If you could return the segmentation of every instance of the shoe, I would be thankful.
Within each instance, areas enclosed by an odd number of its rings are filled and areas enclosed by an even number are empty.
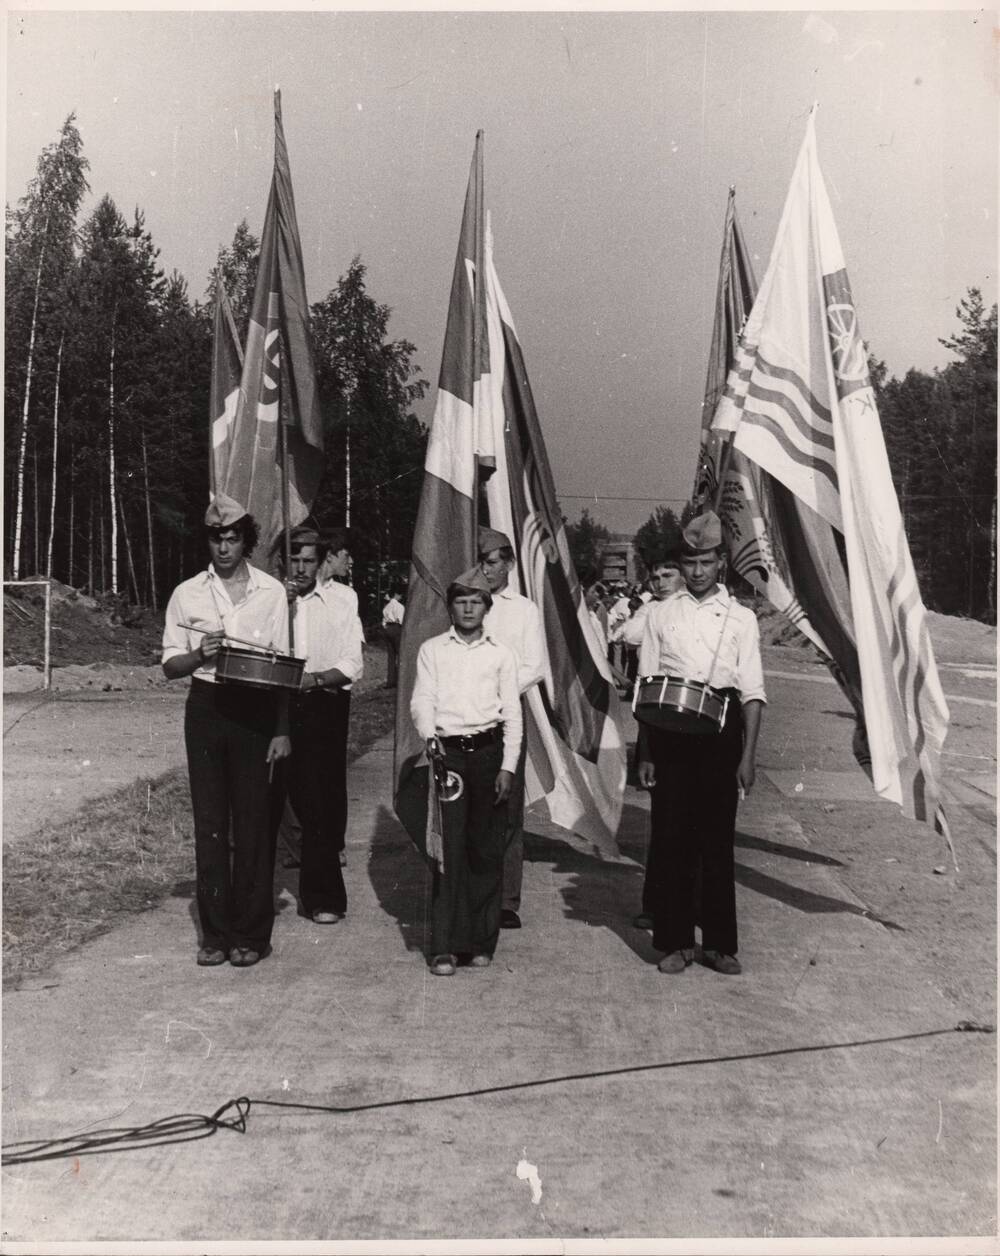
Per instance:
[[[339,852],[339,863],[341,867],[346,867],[347,863],[347,858],[345,849]]]
[[[742,971],[741,965],[735,957],[723,954],[714,950],[705,950],[702,955],[705,964],[721,974],[728,975],[739,975]]]
[[[492,956],[485,954],[474,954],[469,961],[471,966],[482,968],[489,967],[492,963]]]
[[[247,947],[233,947],[229,953],[229,960],[232,965],[238,967],[248,967],[257,964],[261,958],[260,952]]]
[[[435,956],[430,965],[430,971],[435,975],[454,975],[456,971],[456,961],[455,956],[448,954]]]
[[[215,966],[223,964],[226,960],[227,956],[224,950],[218,948],[208,947],[202,947],[197,954],[196,962],[198,966]]]
[[[344,918],[342,913],[318,910],[311,913],[311,918],[314,923],[325,925],[331,925],[339,922]]]
[[[654,926],[654,921],[651,915],[644,913],[640,913],[633,918],[632,923],[633,927],[642,930],[652,930]]]
[[[693,950],[684,949],[668,953],[658,964],[658,969],[661,973],[670,974],[680,974],[693,962]]]
[[[500,927],[503,929],[520,929],[522,925],[520,918],[517,912],[511,909],[501,909]]]

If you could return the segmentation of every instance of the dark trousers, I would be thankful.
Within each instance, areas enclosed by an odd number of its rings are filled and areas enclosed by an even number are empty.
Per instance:
[[[271,786],[266,755],[276,725],[275,694],[247,687],[193,680],[186,706],[185,735],[194,823],[198,910],[203,946],[227,950],[239,946],[263,952],[269,944],[274,918],[273,886],[276,814],[281,802],[280,790]]]
[[[287,766],[288,795],[301,827],[299,894],[301,909],[307,916],[317,911],[345,913],[347,906],[346,892],[338,853],[344,849],[347,818],[346,754],[350,707],[350,690],[317,690],[292,696],[289,713],[292,753]]]
[[[503,874],[502,908],[516,912],[520,911],[523,874],[523,832],[525,797],[525,779],[527,748],[527,704],[523,696],[521,702],[524,732],[520,753],[507,806],[507,817]]]
[[[458,800],[441,804],[444,872],[434,871],[432,898],[432,956],[445,954],[493,956],[499,936],[504,847],[507,821],[507,805],[494,805],[494,784],[502,762],[502,745],[499,741],[468,752],[447,748],[444,755],[447,767],[463,776],[465,790]]]
[[[393,688],[397,686],[398,680],[398,655],[402,629],[400,624],[391,623],[383,627],[383,635],[386,643],[387,655],[387,673],[386,688]]]
[[[687,734],[649,729],[649,745],[657,782],[652,794],[650,847],[643,907],[650,906],[654,920],[653,947],[668,953],[694,946],[697,874],[700,866],[702,882],[700,913],[703,948],[735,956],[738,947],[734,874],[734,839],[738,794],[736,774],[743,748],[743,720],[738,696],[731,696],[724,729],[718,734]]]

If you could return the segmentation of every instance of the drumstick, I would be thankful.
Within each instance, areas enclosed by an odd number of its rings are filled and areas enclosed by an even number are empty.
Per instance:
[[[263,646],[258,642],[254,642],[225,634],[225,639],[237,644],[247,646],[259,650],[265,651],[269,653],[280,654],[285,657],[281,651],[276,651],[272,650],[268,647]],[[180,621],[177,626],[184,629],[204,634],[219,630],[206,629],[200,628]]]

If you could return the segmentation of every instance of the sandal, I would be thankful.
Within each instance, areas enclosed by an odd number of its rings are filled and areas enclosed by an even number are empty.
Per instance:
[[[227,957],[225,951],[219,948],[209,947],[203,947],[197,952],[196,962],[198,966],[216,966],[224,963]]]
[[[229,960],[232,965],[238,967],[248,967],[257,964],[261,958],[260,952],[248,947],[233,947],[230,951],[229,956]]]

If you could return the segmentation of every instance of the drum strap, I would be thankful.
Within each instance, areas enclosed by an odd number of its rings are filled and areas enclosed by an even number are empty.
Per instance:
[[[721,627],[713,656],[706,683],[711,686],[718,657],[733,603],[731,595]]]

